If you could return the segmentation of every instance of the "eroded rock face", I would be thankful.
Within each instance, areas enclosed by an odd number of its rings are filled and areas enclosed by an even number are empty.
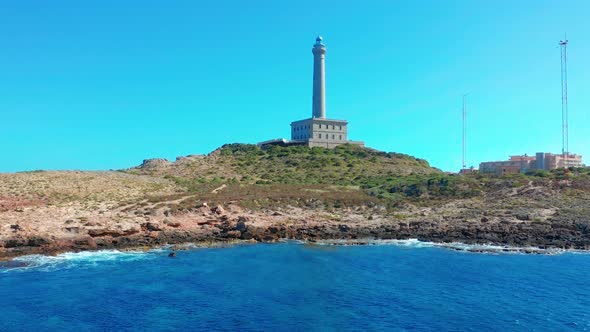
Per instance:
[[[155,169],[164,168],[170,166],[172,163],[166,159],[160,158],[155,158],[153,159],[145,159],[141,165],[138,167],[141,169]]]
[[[152,222],[149,222],[141,224],[141,228],[144,230],[151,231],[161,231],[162,229],[162,227],[157,223]]]
[[[255,218],[238,216],[222,222],[220,217],[215,223],[209,224],[190,223],[182,224],[178,222],[179,227],[168,227],[172,222],[163,227],[153,227],[143,223],[142,231],[138,228],[120,229],[105,228],[88,230],[88,235],[83,235],[70,239],[60,239],[56,240],[37,236],[24,237],[19,235],[0,242],[0,256],[23,254],[117,248],[140,246],[156,246],[189,242],[247,240],[273,242],[283,239],[296,239],[310,241],[316,241],[326,239],[343,240],[366,239],[401,239],[416,238],[420,240],[444,243],[453,242],[476,243],[490,243],[524,247],[531,246],[546,248],[566,248],[589,249],[590,235],[587,228],[581,227],[576,223],[526,222],[521,221],[504,223],[496,222],[453,222],[445,225],[430,221],[394,222],[390,221],[355,224],[329,221],[309,220],[287,224],[279,223],[261,223]]]
[[[441,242],[485,243],[525,247],[566,248],[590,249],[590,223],[585,216],[551,208],[533,208],[486,210],[460,207],[455,204],[441,212],[422,208],[410,207],[396,215],[384,215],[371,208],[327,211],[322,209],[283,208],[279,214],[270,210],[251,211],[231,202],[221,205],[198,202],[189,204],[167,216],[163,212],[184,199],[175,196],[165,204],[140,201],[134,205],[121,204],[110,211],[104,206],[96,209],[61,207],[62,215],[58,218],[53,217],[57,207],[43,207],[37,215],[33,209],[24,212],[6,211],[0,223],[0,258],[26,254],[103,249],[161,246],[171,244],[242,240],[271,242],[287,239],[314,241],[326,239],[342,240],[369,239],[404,239],[415,238],[426,241]],[[520,212],[528,218],[519,217]]]
[[[75,245],[82,247],[86,247],[90,249],[94,249],[98,246],[97,245],[93,237],[88,236],[88,237],[81,238],[74,241]]]
[[[100,229],[92,229],[88,230],[88,234],[92,237],[106,237],[104,236],[113,237],[119,237],[131,235],[139,233],[140,230],[136,228],[124,229],[118,229],[102,228]]]

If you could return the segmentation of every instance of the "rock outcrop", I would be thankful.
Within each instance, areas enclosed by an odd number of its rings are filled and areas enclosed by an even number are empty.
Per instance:
[[[143,160],[143,162],[138,168],[145,170],[154,169],[160,169],[172,165],[172,163],[166,159],[159,158],[156,158],[152,159],[147,159]]]

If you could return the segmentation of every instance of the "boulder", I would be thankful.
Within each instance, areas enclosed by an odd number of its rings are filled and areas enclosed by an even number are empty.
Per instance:
[[[71,233],[77,234],[80,233],[81,229],[80,227],[68,227],[64,228],[66,232]]]
[[[217,206],[211,209],[211,213],[212,212],[219,215],[223,214],[225,211],[221,205],[217,205]]]
[[[246,231],[248,227],[246,225],[244,221],[238,221],[234,229],[237,231],[241,232],[245,232]]]
[[[160,231],[162,230],[159,224],[157,223],[152,222],[149,222],[141,224],[142,229],[144,229],[148,231]]]
[[[197,225],[209,225],[214,224],[220,222],[216,219],[209,219],[205,220],[199,220],[197,221]]]
[[[239,231],[235,230],[231,230],[224,233],[223,234],[225,238],[233,239],[237,239],[242,237],[243,233]]]

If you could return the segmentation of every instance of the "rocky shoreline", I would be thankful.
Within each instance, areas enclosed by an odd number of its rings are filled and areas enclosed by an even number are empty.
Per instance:
[[[0,259],[5,260],[24,255],[36,254],[53,255],[58,253],[108,249],[153,248],[169,245],[231,243],[238,241],[263,242],[276,242],[286,240],[298,240],[313,243],[360,245],[371,244],[378,240],[403,240],[414,239],[424,242],[431,242],[450,249],[463,250],[458,244],[496,246],[492,247],[472,247],[469,251],[483,252],[494,251],[515,251],[529,253],[545,253],[557,250],[590,250],[590,233],[582,231],[572,223],[554,221],[493,220],[484,217],[477,222],[463,222],[456,220],[444,222],[422,219],[400,220],[378,216],[367,218],[362,214],[351,212],[343,217],[323,214],[316,211],[292,210],[288,212],[271,211],[259,212],[246,211],[233,204],[227,209],[220,206],[210,207],[205,204],[200,208],[164,218],[147,217],[132,223],[103,223],[82,218],[78,220],[69,219],[63,222],[59,231],[46,233],[29,230],[19,224],[10,225],[11,233],[0,238]]]
[[[350,146],[332,150],[291,148],[262,149],[252,145],[232,144],[223,147],[206,156],[183,157],[172,163],[161,160],[146,160],[141,166],[121,171],[38,171],[0,175],[0,260],[25,255],[108,249],[150,248],[189,243],[215,244],[237,241],[270,242],[297,240],[312,243],[369,244],[374,240],[401,240],[416,239],[452,249],[462,247],[453,244],[479,245],[472,250],[487,250],[485,246],[496,246],[498,251],[517,249],[526,252],[561,250],[590,250],[590,169],[577,169],[567,173],[568,182],[560,170],[536,175],[523,174],[501,177],[478,174],[452,175],[430,167],[426,162],[409,156]]]

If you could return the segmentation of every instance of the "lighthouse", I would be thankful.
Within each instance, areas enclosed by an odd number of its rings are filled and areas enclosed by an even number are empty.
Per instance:
[[[329,119],[326,114],[326,55],[327,50],[322,37],[318,35],[312,48],[313,60],[313,84],[312,107],[312,118],[301,120],[291,123],[291,140],[286,144],[299,144],[306,145],[310,147],[319,147],[332,148],[342,144],[352,144],[364,146],[363,142],[348,140],[348,122],[345,120]]]
[[[311,147],[316,147],[333,148],[339,145],[346,144],[351,144],[364,146],[364,142],[348,140],[348,122],[345,120],[329,119],[326,115],[326,72],[325,68],[326,56],[326,47],[321,36],[318,36],[312,48],[313,60],[313,80],[312,103],[312,118],[291,122],[291,140],[281,139],[274,139],[258,143],[260,146],[275,145],[289,146],[290,145],[305,145]]]
[[[313,77],[313,95],[312,118],[316,118],[325,119],[326,117],[325,83],[325,62],[326,48],[322,41],[323,41],[323,37],[318,36],[312,50],[314,58]]]

